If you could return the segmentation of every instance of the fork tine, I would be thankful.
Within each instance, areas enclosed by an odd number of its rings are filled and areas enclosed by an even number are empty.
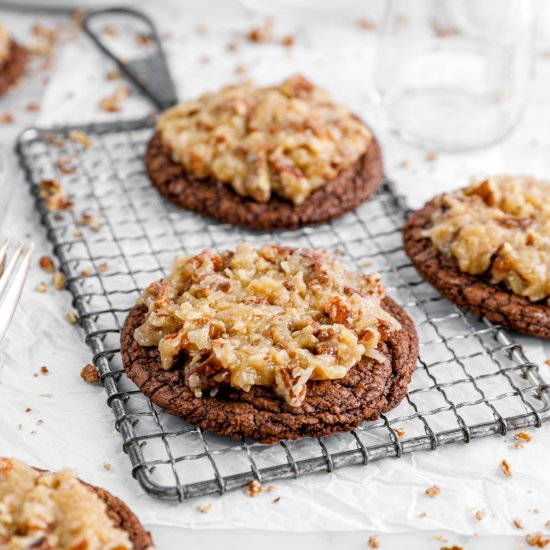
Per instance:
[[[24,246],[20,243],[16,249],[12,257],[4,271],[2,278],[0,280],[0,299],[7,286],[9,280],[16,266],[21,255]]]
[[[4,270],[6,257],[7,249],[9,244],[9,240],[5,240],[0,249],[0,278],[2,275]]]
[[[23,258],[16,272],[8,289],[5,293],[4,299],[0,301],[0,339],[1,341],[12,319],[24,285],[30,265],[34,245],[31,244],[29,248],[24,254]],[[7,280],[7,277],[2,278]],[[18,251],[22,246],[21,244]]]

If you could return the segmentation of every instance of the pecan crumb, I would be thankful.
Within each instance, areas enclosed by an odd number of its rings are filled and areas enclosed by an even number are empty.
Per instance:
[[[436,485],[434,483],[434,485],[430,487],[425,490],[425,494],[432,498],[433,498],[439,495],[440,493],[440,488]]]
[[[513,521],[514,526],[518,529],[523,529],[523,527],[524,527],[522,522],[519,518],[515,518]]]
[[[6,124],[10,124],[14,122],[14,118],[13,114],[9,112],[6,112],[1,115],[0,116],[0,123]]]
[[[45,282],[40,282],[36,287],[35,289],[37,292],[44,293],[47,291],[47,286]]]
[[[131,93],[130,87],[126,85],[122,85],[117,87],[113,95],[103,98],[100,102],[100,109],[106,112],[119,112],[121,108],[122,101],[129,97]]]
[[[44,420],[42,419],[38,419],[36,423],[38,425],[42,425],[44,424]]]
[[[273,485],[269,485],[268,487],[267,485],[266,491],[267,493],[271,493],[274,489],[274,486]]]
[[[427,161],[432,162],[436,160],[438,155],[436,151],[432,149],[426,151],[425,157]]]
[[[405,436],[405,432],[403,429],[399,428],[394,428],[394,430],[398,438],[402,438]]]
[[[40,371],[43,375],[47,375],[49,372],[49,370],[47,366],[42,366],[40,367]]]
[[[251,480],[246,489],[248,496],[252,497],[256,497],[260,495],[263,491],[263,487],[261,483],[255,479],[254,479],[252,480]]]
[[[65,313],[65,317],[67,321],[71,324],[77,324],[79,321],[79,319],[77,315],[70,311]]]
[[[106,74],[106,80],[110,81],[115,80],[117,80],[121,78],[121,73],[120,71],[116,69],[111,69],[113,70],[109,70]]]
[[[485,518],[486,514],[486,511],[484,510],[477,510],[475,513],[475,517],[477,521],[481,521]]]
[[[69,138],[73,141],[79,144],[85,148],[90,148],[91,144],[90,140],[88,136],[85,132],[77,130],[74,130],[69,133]]]
[[[35,112],[39,110],[40,110],[40,104],[35,102],[32,102],[26,105],[26,111],[31,112]]]
[[[368,547],[372,549],[375,549],[379,548],[379,544],[377,536],[370,536],[367,543]]]
[[[102,30],[103,34],[107,36],[114,37],[118,35],[118,32],[116,28],[112,25],[105,25]]]
[[[273,19],[268,19],[265,23],[257,27],[253,28],[244,35],[250,41],[256,43],[267,43],[273,40]]]
[[[65,288],[66,284],[66,279],[65,275],[61,272],[60,271],[56,271],[53,275],[52,282],[53,280],[53,286],[58,290],[62,290]]]
[[[112,469],[112,465],[110,463],[106,462],[104,462],[103,465],[104,470],[107,471],[111,471]]]
[[[68,175],[77,173],[77,168],[74,159],[61,158],[56,160],[56,165],[62,175]]]
[[[107,262],[103,262],[99,264],[97,269],[98,269],[99,272],[102,273],[106,272],[108,268],[108,266]]]
[[[289,35],[284,37],[281,40],[281,44],[286,47],[290,47],[294,46],[296,41],[294,37]]]
[[[39,265],[45,272],[49,273],[53,273],[55,268],[53,260],[48,256],[42,256],[39,260]]]
[[[546,359],[548,360],[545,360],[545,364],[550,367],[550,359]]]
[[[503,473],[506,478],[511,478],[512,476],[512,474],[510,466],[508,462],[504,459],[501,462],[501,469]]]
[[[377,28],[377,24],[373,21],[365,17],[361,17],[359,21],[359,25],[361,29],[371,31],[376,29]]]
[[[520,433],[515,434],[515,439],[518,441],[526,442],[530,442],[532,439],[532,435],[527,432],[523,431],[519,432]]]
[[[434,537],[437,541],[445,543],[448,540],[442,535],[434,535]]]
[[[540,548],[544,548],[550,544],[550,539],[544,537],[541,532],[537,532],[533,534],[526,534],[526,541],[530,546]]]
[[[282,497],[276,497],[272,502],[276,504],[278,504],[280,502],[281,498]]]
[[[461,546],[454,545],[450,547],[446,546],[445,547],[441,547],[440,550],[463,550],[463,547]]]
[[[207,514],[211,512],[213,508],[213,505],[211,504],[208,504],[204,505],[199,505],[196,507],[199,512],[203,514]]]
[[[99,374],[96,367],[91,364],[86,364],[82,369],[80,375],[85,382],[90,384],[99,382]]]

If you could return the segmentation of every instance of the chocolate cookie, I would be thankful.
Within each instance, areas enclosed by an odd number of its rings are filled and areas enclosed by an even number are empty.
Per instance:
[[[435,247],[429,238],[422,236],[422,231],[430,227],[431,218],[437,207],[433,201],[409,217],[403,231],[404,248],[419,274],[451,302],[477,316],[486,318],[491,321],[524,333],[550,339],[550,306],[540,303],[532,302],[528,298],[514,294],[503,286],[492,284],[481,277],[462,272],[453,258],[444,256]]]
[[[265,203],[260,203],[248,198],[241,197],[229,185],[198,179],[187,173],[182,165],[175,163],[165,151],[159,133],[155,133],[148,146],[145,157],[145,165],[151,181],[161,194],[180,207],[200,213],[222,222],[259,229],[273,229],[294,228],[302,225],[322,223],[338,217],[355,208],[368,199],[379,187],[383,179],[383,164],[380,146],[374,137],[365,153],[352,165],[343,171],[336,177],[314,192],[301,205],[295,205],[291,202],[274,196]]]
[[[389,298],[384,298],[384,308],[400,322],[402,329],[392,334],[379,348],[387,360],[382,363],[367,358],[351,369],[344,378],[335,380],[308,381],[305,400],[300,408],[294,408],[289,406],[268,387],[254,386],[247,392],[226,386],[219,389],[215,396],[196,397],[186,385],[182,367],[167,371],[161,368],[158,349],[154,347],[141,347],[134,339],[134,330],[144,322],[148,310],[143,306],[135,306],[128,315],[121,333],[121,351],[125,371],[145,395],[160,407],[200,428],[236,438],[243,436],[271,445],[281,440],[293,440],[305,437],[319,437],[354,429],[363,421],[377,419],[380,414],[396,407],[407,393],[408,384],[415,369],[418,352],[418,339],[412,321],[402,308]]]
[[[28,55],[25,49],[12,40],[10,46],[10,54],[8,59],[0,68],[0,96],[5,94],[12,86],[16,84],[24,73],[26,68]]]

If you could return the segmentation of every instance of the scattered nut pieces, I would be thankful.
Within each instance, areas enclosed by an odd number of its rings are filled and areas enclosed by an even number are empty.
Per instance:
[[[100,109],[106,112],[119,112],[121,108],[122,101],[131,95],[131,90],[129,86],[125,85],[122,85],[117,87],[113,95],[103,98],[100,102]]]
[[[437,152],[435,150],[431,149],[426,151],[425,157],[427,161],[432,162],[436,160],[438,155],[437,156]]]
[[[29,413],[32,412],[32,408],[30,407],[26,407],[24,411],[25,413]]]
[[[524,527],[522,522],[519,518],[515,518],[513,521],[514,526],[518,529],[523,529],[523,527]]]
[[[426,489],[425,492],[426,495],[432,498],[437,497],[440,493],[441,492],[439,487],[438,486],[434,484],[434,485]]]
[[[550,359],[546,359],[548,360],[545,360],[545,364],[550,367]]]
[[[368,547],[372,549],[376,549],[380,547],[377,536],[370,536],[367,543]]]
[[[86,364],[82,369],[80,375],[83,380],[87,383],[91,384],[99,382],[99,374],[97,368],[92,364]]]
[[[27,50],[33,55],[51,58],[55,52],[55,47],[59,40],[61,32],[61,26],[57,25],[52,27],[47,27],[39,22],[33,26],[31,35],[26,46]]]
[[[40,420],[37,420],[36,424],[38,425],[42,425],[44,424],[44,420],[42,419],[38,419]]]
[[[35,102],[30,102],[26,107],[26,111],[31,112],[35,112],[40,110],[40,104]]]
[[[199,512],[203,514],[207,514],[211,512],[213,508],[213,506],[212,504],[209,504],[205,505],[199,505],[196,507]]]
[[[526,442],[530,442],[532,439],[532,435],[527,432],[523,431],[521,431],[515,435],[515,439],[517,440],[521,440]]]
[[[0,115],[0,123],[6,124],[10,124],[14,122],[15,119],[14,118],[13,114],[9,112],[6,112]]]
[[[73,141],[79,144],[85,148],[90,148],[91,144],[90,140],[88,136],[85,132],[78,130],[74,130],[69,133],[68,137]]]
[[[475,513],[475,517],[477,521],[482,521],[486,516],[486,511],[484,510],[477,510]]]
[[[257,27],[253,28],[245,34],[245,38],[252,42],[257,43],[267,43],[273,40],[273,19],[268,19],[265,23]]]
[[[107,471],[111,471],[112,469],[112,465],[110,463],[106,462],[104,462],[103,465],[104,470]]]
[[[35,290],[40,293],[45,293],[47,290],[47,286],[45,282],[41,282],[36,286]]]
[[[64,290],[66,285],[66,279],[65,275],[61,272],[60,271],[56,271],[53,275],[53,286],[58,290]]]
[[[106,80],[110,81],[117,80],[121,78],[121,73],[120,71],[116,69],[111,69],[113,70],[109,70],[106,74]]]
[[[105,25],[102,30],[103,34],[107,36],[114,37],[118,35],[118,32],[116,28],[112,25]]]
[[[73,208],[73,203],[63,192],[60,182],[58,180],[50,179],[44,179],[40,181],[39,188],[39,196],[44,199],[46,199],[46,209],[50,212],[55,212],[61,210]]]
[[[77,324],[79,321],[79,319],[77,315],[70,311],[65,313],[65,317],[70,324]]]
[[[404,430],[400,428],[394,428],[394,432],[395,432],[398,438],[403,438],[405,435],[405,430]]]
[[[361,17],[359,21],[359,25],[361,29],[370,31],[375,30],[378,26],[376,23],[369,19],[365,17]]]
[[[39,265],[41,269],[48,273],[53,273],[55,269],[55,266],[53,260],[48,256],[42,256],[39,260]]]
[[[501,469],[503,473],[506,478],[511,478],[512,476],[511,468],[510,467],[509,463],[505,460],[503,459],[501,462]]]
[[[290,47],[294,46],[296,41],[294,37],[290,35],[286,36],[281,39],[281,44],[284,46],[289,48]]]
[[[40,369],[41,374],[45,375],[49,374],[49,370],[47,366],[41,366]]]
[[[255,479],[254,479],[252,480],[251,480],[246,489],[248,496],[252,497],[256,497],[260,495],[263,491],[263,487],[261,483]]]
[[[58,134],[52,132],[48,132],[43,135],[44,140],[47,144],[55,147],[60,148],[64,147],[65,143],[64,139]]]
[[[550,544],[550,539],[544,537],[541,532],[537,532],[533,534],[527,534],[525,538],[527,542],[530,546],[540,548],[544,548]]]
[[[108,267],[108,266],[107,262],[103,262],[98,265],[97,269],[99,273],[103,273],[107,271]]]
[[[155,44],[154,37],[150,34],[140,33],[135,36],[135,41],[138,46],[143,47],[151,47]]]
[[[280,502],[281,498],[282,497],[275,497],[277,498],[273,499],[272,503],[277,504]]]
[[[462,546],[460,546],[454,545],[450,547],[444,546],[446,547],[441,547],[440,550],[464,550]]]
[[[80,276],[85,277],[90,276],[93,272],[91,268],[87,268],[80,271]]]
[[[66,175],[73,174],[77,172],[77,168],[75,163],[75,159],[60,158],[56,160],[56,165],[62,175]]]
[[[268,487],[267,485],[266,492],[269,493],[273,492],[274,488],[274,486],[273,485],[269,485]]]

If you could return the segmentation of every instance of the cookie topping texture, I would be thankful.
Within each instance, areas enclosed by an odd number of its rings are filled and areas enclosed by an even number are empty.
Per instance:
[[[10,55],[10,50],[11,40],[8,33],[6,28],[2,25],[0,25],[0,66],[8,60]]]
[[[199,397],[204,390],[214,392],[225,384],[248,392],[255,385],[270,387],[291,406],[299,407],[304,400],[308,380],[342,379],[364,356],[383,363],[384,358],[376,347],[400,327],[399,322],[383,309],[381,303],[385,293],[377,274],[350,273],[327,253],[308,249],[297,249],[268,245],[256,249],[248,244],[241,244],[232,252],[215,253],[207,250],[197,255],[177,259],[166,281],[154,283],[147,288],[138,302],[147,306],[149,312],[146,321],[134,331],[134,339],[142,346],[157,346],[163,369],[184,368],[186,385]]]
[[[473,275],[485,276],[494,284],[502,283],[514,293],[535,302],[543,300],[550,302],[550,183],[523,176],[496,176],[479,182],[474,182],[467,188],[451,194],[445,194],[435,200],[437,208],[431,219],[431,227],[422,232],[440,252],[455,259],[461,271]]]
[[[114,526],[107,513],[106,504],[93,492],[84,486],[69,469],[57,473],[40,472],[20,461],[14,459],[0,458],[0,547],[7,550],[21,550],[29,548],[54,548],[60,550],[78,549],[97,550],[131,550],[133,546],[127,532]]]
[[[344,108],[334,105],[327,94],[301,76],[294,76],[278,87],[258,88],[250,83],[227,87],[215,94],[207,94],[194,101],[183,103],[168,110],[159,117],[157,127],[164,146],[174,162],[181,163],[187,171],[195,177],[214,180],[230,185],[240,195],[258,202],[267,202],[273,193],[297,205],[302,203],[309,195],[355,162],[365,153],[372,138],[371,131]]]

